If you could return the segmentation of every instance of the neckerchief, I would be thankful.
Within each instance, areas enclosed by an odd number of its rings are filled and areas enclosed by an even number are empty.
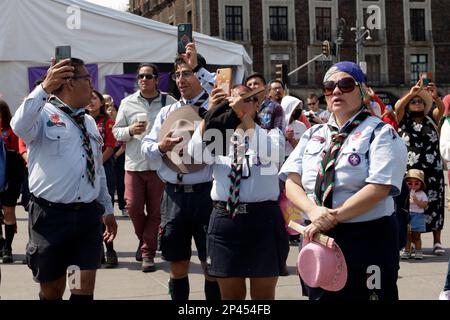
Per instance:
[[[332,208],[332,196],[334,187],[335,165],[336,160],[342,145],[350,133],[364,121],[371,114],[364,108],[354,119],[354,120],[340,130],[336,127],[329,125],[328,126],[331,132],[332,141],[329,148],[326,152],[320,164],[318,174],[316,180],[314,192],[314,197],[317,204],[328,208]]]

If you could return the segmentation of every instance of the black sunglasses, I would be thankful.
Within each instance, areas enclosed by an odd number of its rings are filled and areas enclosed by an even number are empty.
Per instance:
[[[139,74],[138,77],[140,79],[151,80],[157,77],[157,75],[146,73],[142,74]]]
[[[325,96],[329,96],[333,94],[333,92],[337,86],[342,93],[347,93],[351,92],[356,88],[354,87],[359,86],[359,83],[354,80],[354,79],[350,77],[345,77],[347,78],[343,78],[336,82],[334,81],[324,81],[322,89]]]

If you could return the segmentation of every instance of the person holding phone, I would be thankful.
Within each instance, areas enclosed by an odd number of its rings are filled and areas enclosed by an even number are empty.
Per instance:
[[[176,99],[158,89],[159,73],[157,65],[149,63],[143,63],[138,66],[136,76],[139,89],[121,101],[116,120],[112,130],[117,141],[126,143],[125,152],[125,193],[126,209],[133,224],[134,230],[139,242],[135,257],[137,261],[141,262],[141,272],[156,272],[155,259],[157,248],[158,229],[161,217],[160,210],[160,204],[162,193],[164,189],[164,184],[158,176],[157,171],[161,164],[161,159],[153,159],[149,162],[141,152],[141,142],[144,136],[151,131],[157,115],[163,106],[173,104]]]
[[[44,81],[31,92],[18,109],[11,121],[11,127],[16,134],[24,140],[28,149],[29,186],[31,194],[28,229],[30,237],[26,250],[27,263],[40,287],[39,299],[44,300],[61,300],[66,287],[67,267],[74,265],[79,267],[80,285],[71,288],[71,300],[92,300],[94,295],[96,271],[101,265],[102,240],[112,241],[117,233],[117,225],[114,215],[110,196],[108,192],[102,158],[102,140],[94,119],[85,113],[85,106],[90,103],[93,88],[90,75],[81,59],[71,58],[56,63],[53,58]],[[102,219],[107,230],[102,234]]]
[[[210,195],[212,184],[212,170],[208,165],[197,171],[184,173],[175,170],[161,159],[183,141],[183,137],[172,137],[172,131],[161,137],[161,128],[172,112],[186,105],[193,106],[199,114],[204,114],[208,108],[209,95],[195,75],[193,70],[198,60],[193,54],[193,48],[189,47],[186,54],[179,55],[175,60],[173,77],[181,94],[180,100],[164,107],[157,114],[151,131],[142,139],[141,152],[149,162],[162,162],[157,172],[159,177],[166,183],[161,204],[160,244],[162,255],[166,261],[170,261],[170,269],[169,290],[172,300],[188,300],[190,291],[189,278],[190,261],[192,253],[191,246],[192,237],[195,241],[198,255],[205,277],[204,291],[207,300],[221,300],[220,291],[215,279],[209,276],[206,260],[206,232],[212,208],[212,201]]]
[[[444,105],[437,92],[437,86],[433,83],[429,83],[427,87],[423,86],[422,78],[394,105],[399,126],[399,134],[405,142],[407,146],[409,155],[408,162],[408,170],[413,169],[418,169],[423,171],[425,175],[427,188],[426,192],[429,199],[428,206],[425,210],[424,214],[426,217],[426,232],[433,232],[433,253],[436,255],[443,255],[445,251],[442,246],[441,241],[441,232],[444,222],[444,201],[445,197],[443,169],[443,164],[440,157],[439,140],[439,135],[437,125],[443,114],[444,110]]]

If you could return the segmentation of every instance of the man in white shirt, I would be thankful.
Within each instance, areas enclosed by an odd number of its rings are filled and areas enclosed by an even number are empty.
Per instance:
[[[113,241],[117,232],[117,228],[110,197],[108,193],[102,161],[102,141],[94,119],[88,115],[84,115],[84,108],[91,101],[92,89],[91,78],[82,60],[71,58],[56,63],[53,59],[44,82],[33,90],[16,112],[11,122],[11,126],[15,133],[24,140],[28,148],[29,187],[32,195],[29,212],[29,232],[30,236],[26,252],[27,263],[33,273],[34,279],[40,283],[40,300],[61,300],[65,290],[67,268],[75,266],[75,277],[79,277],[79,285],[71,289],[71,300],[92,300],[95,283],[96,271],[100,266],[102,243],[102,225],[99,216],[103,215],[103,219],[107,229],[103,236],[105,240]]]
[[[146,272],[152,272],[156,270],[154,260],[157,248],[157,238],[160,221],[160,204],[162,193],[164,189],[164,184],[159,178],[156,172],[159,168],[161,163],[160,159],[147,160],[141,153],[141,140],[152,128],[156,116],[164,105],[176,102],[173,97],[165,93],[161,93],[157,88],[158,80],[158,68],[153,64],[144,63],[139,66],[137,71],[138,91],[122,100],[113,129],[113,134],[118,141],[126,142],[125,161],[125,195],[126,207],[133,224],[135,233],[139,240],[139,246],[136,253],[136,260],[142,261],[141,271]],[[138,116],[143,116],[146,121],[142,121]],[[146,210],[146,215],[144,211],[144,205]]]
[[[207,300],[220,300],[220,291],[216,281],[207,275],[206,252],[206,233],[212,208],[212,201],[210,195],[212,184],[212,171],[210,166],[206,166],[197,171],[184,174],[176,172],[163,162],[158,172],[159,177],[166,183],[165,189],[161,203],[161,252],[165,260],[170,262],[171,268],[170,272],[169,289],[172,300],[188,300],[190,291],[188,275],[191,256],[191,242],[193,237],[195,241],[198,255],[205,275],[205,295]],[[182,141],[182,137],[172,138],[170,133],[164,137],[160,137],[161,126],[166,120],[170,113],[185,105],[198,107],[199,115],[207,111],[209,95],[195,75],[193,70],[197,63],[197,55],[194,44],[188,44],[186,54],[175,59],[175,78],[176,84],[181,94],[181,100],[163,108],[156,117],[152,130],[143,140],[141,149],[143,154],[151,161],[161,161],[162,156],[173,149],[176,145]]]

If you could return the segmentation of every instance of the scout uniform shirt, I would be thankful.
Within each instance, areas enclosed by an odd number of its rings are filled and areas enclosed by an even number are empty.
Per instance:
[[[51,202],[67,204],[80,202],[89,203],[96,200],[105,207],[105,213],[114,213],[106,184],[106,179],[102,163],[102,140],[93,118],[85,114],[85,124],[89,136],[95,164],[95,179],[93,187],[86,174],[86,153],[82,145],[83,135],[81,131],[67,114],[47,101],[48,96],[41,86],[37,86],[24,101],[16,112],[11,122],[11,127],[26,143],[28,150],[29,189],[33,195]]]
[[[240,182],[239,201],[242,203],[252,203],[266,201],[277,201],[279,194],[279,181],[277,174],[280,166],[284,159],[285,141],[284,136],[278,128],[267,130],[256,125],[253,136],[249,139],[248,150],[244,151],[244,138],[236,133],[239,142],[238,151],[246,154],[243,160],[242,178]],[[193,135],[188,147],[188,152],[195,160],[201,162],[203,157],[204,162],[212,164],[213,172],[213,186],[211,192],[211,198],[215,201],[227,201],[229,196],[230,184],[230,180],[229,176],[233,159],[233,146],[231,145],[227,156],[218,155],[213,157],[207,147],[206,149],[199,127]]]
[[[390,196],[384,199],[366,213],[350,219],[344,222],[357,222],[374,220],[386,216],[390,216],[394,211],[394,203],[392,196],[399,195],[406,169],[407,155],[406,146],[395,130],[389,125],[381,126],[382,121],[378,118],[370,116],[351,132],[342,146],[336,161],[332,208],[337,208],[349,198],[369,183],[391,185]],[[289,173],[298,173],[301,177],[302,185],[309,198],[314,202],[313,194],[319,165],[325,152],[329,147],[331,140],[331,132],[328,125],[337,126],[334,115],[332,115],[327,125],[317,125],[307,130],[300,140],[297,146],[286,161],[280,171],[280,178],[286,180]],[[357,115],[347,121],[346,125],[350,123]],[[370,142],[373,133],[373,141]]]

